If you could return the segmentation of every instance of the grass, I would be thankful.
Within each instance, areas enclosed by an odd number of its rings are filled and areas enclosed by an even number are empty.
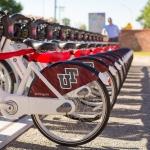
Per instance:
[[[134,55],[137,56],[150,56],[150,52],[142,51],[138,52],[134,52]]]

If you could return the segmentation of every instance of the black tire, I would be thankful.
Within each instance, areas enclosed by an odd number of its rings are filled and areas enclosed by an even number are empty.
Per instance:
[[[16,81],[15,76],[12,69],[9,64],[5,61],[0,61],[1,72],[4,73],[8,74],[7,75],[7,77],[9,81],[8,85],[9,84],[8,86],[10,87],[3,87],[5,86],[2,87],[2,82],[1,84],[1,88],[2,88],[4,89],[2,90],[9,92],[9,93],[13,93],[14,91],[14,89]],[[5,84],[4,81],[1,80],[1,83],[2,81],[4,85]]]
[[[115,69],[117,74],[114,76],[113,74],[114,79],[115,78],[117,86],[117,93],[119,94],[122,84],[121,77],[119,70],[114,66],[113,66]]]
[[[110,67],[107,65],[102,61],[96,57],[89,56],[85,56],[83,57],[77,58],[72,61],[76,60],[74,61],[79,61],[87,65],[92,65],[90,66],[94,68],[99,72],[103,72],[103,71],[102,67],[99,66],[102,66],[108,69]],[[109,77],[112,82],[112,85],[105,85],[107,90],[108,90],[109,93],[108,93],[110,97],[110,104],[113,109],[113,107],[116,101],[117,93],[118,93],[117,90],[117,85],[115,77],[112,75],[110,71],[105,71],[105,72]],[[110,92],[110,88],[111,86],[111,90]]]
[[[115,104],[117,99],[118,92],[117,89],[117,85],[115,77],[112,75],[110,71],[108,73],[110,77],[115,88],[114,89],[114,94],[112,98],[113,103],[112,101],[111,106],[112,109]],[[107,87],[106,86],[106,88],[107,88]]]

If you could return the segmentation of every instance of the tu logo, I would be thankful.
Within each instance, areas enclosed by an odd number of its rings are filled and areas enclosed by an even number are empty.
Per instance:
[[[63,74],[57,74],[57,77],[59,80],[60,85],[62,89],[71,89],[72,88],[72,84],[77,84],[77,78],[75,77],[79,76],[79,73],[77,68],[65,68],[65,73]]]

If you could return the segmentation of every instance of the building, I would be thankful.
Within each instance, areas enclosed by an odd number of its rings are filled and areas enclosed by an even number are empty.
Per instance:
[[[105,13],[89,13],[89,31],[99,33],[101,33],[103,28],[105,25],[105,20],[106,16]]]

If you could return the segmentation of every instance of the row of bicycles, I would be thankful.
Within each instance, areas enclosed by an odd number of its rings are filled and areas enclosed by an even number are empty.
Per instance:
[[[102,42],[102,36],[97,33],[93,33],[53,23],[49,23],[41,19],[36,20],[19,14],[10,15],[3,12],[0,12],[0,31],[1,35],[0,48],[0,109],[3,116],[8,119],[15,120],[25,115],[31,115],[33,121],[35,125],[42,134],[50,140],[59,144],[67,146],[77,146],[91,141],[98,136],[105,129],[112,109],[115,104],[121,88],[125,80],[133,59],[133,55],[132,50],[125,48],[120,48],[118,43],[110,43]]]

